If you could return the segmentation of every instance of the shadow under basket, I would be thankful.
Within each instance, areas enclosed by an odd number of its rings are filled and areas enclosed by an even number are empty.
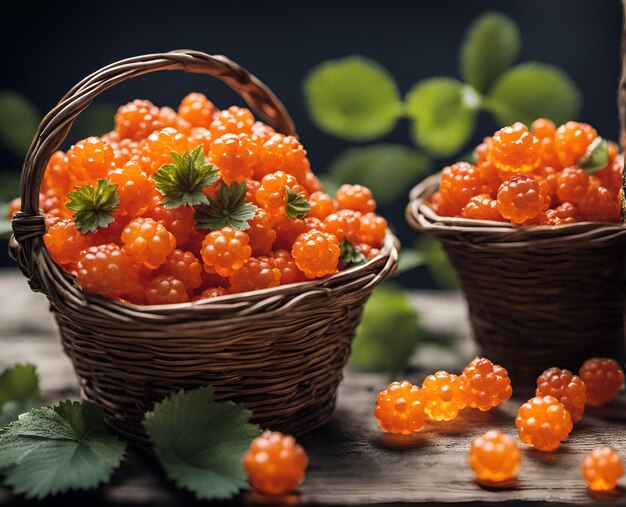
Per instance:
[[[622,224],[583,222],[559,226],[543,226],[521,227],[506,223],[438,216],[425,201],[437,189],[440,173],[426,179],[412,190],[406,216],[413,229],[432,235],[440,241],[455,268],[468,303],[473,332],[482,354],[507,368],[517,394],[529,394],[536,386],[536,377],[546,368],[556,366],[576,372],[586,359],[593,356],[606,356],[624,360],[624,312],[626,244],[626,226]]]
[[[209,74],[227,83],[280,132],[295,135],[292,120],[276,97],[256,78],[227,58],[187,50],[131,58],[105,67],[77,84],[43,120],[24,162],[22,177],[22,210],[14,214],[11,252],[34,290],[46,293],[60,329],[64,348],[72,360],[84,396],[103,407],[107,423],[121,435],[140,445],[148,444],[142,425],[144,414],[167,395],[177,390],[213,385],[217,398],[242,403],[253,412],[252,420],[262,427],[299,435],[328,422],[334,407],[336,392],[364,306],[374,287],[395,271],[398,258],[397,239],[389,232],[379,256],[362,265],[353,267],[324,279],[177,305],[137,306],[84,293],[73,278],[66,275],[52,260],[42,240],[46,225],[38,201],[42,176],[52,154],[62,144],[74,120],[100,92],[128,78],[159,70],[180,70]]]

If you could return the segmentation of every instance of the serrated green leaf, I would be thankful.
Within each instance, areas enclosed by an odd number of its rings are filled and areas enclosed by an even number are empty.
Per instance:
[[[529,125],[537,118],[542,117],[552,119],[557,125],[577,117],[582,102],[581,94],[576,85],[567,74],[557,67],[545,64],[531,62],[518,65],[501,75],[492,88],[490,95],[484,100],[484,107],[494,113],[500,125],[507,125],[519,121]]]
[[[437,284],[444,289],[458,289],[459,285],[456,273],[445,251],[439,242],[429,236],[420,236],[416,244],[416,248],[423,256],[425,264],[428,266],[430,273]]]
[[[378,63],[363,56],[354,55],[346,58],[324,62],[313,69],[305,78],[304,91],[309,113],[314,123],[323,131],[343,138],[362,141],[375,139],[387,133],[391,130],[402,113],[402,104],[395,81],[388,71]]]
[[[27,151],[36,132],[40,119],[40,115],[32,101],[23,95],[16,91],[10,90],[2,90],[0,93],[0,142],[18,156],[23,157]]]
[[[74,212],[73,216],[77,229],[84,233],[94,232],[99,228],[105,228],[115,220],[112,214],[117,208],[119,201],[119,197],[117,193],[118,184],[112,185],[107,179],[99,179],[96,186],[90,185],[85,185],[74,191],[68,193],[69,200],[65,207]]]
[[[200,229],[219,230],[225,227],[231,227],[240,230],[246,230],[250,227],[247,221],[254,217],[257,207],[253,204],[245,201],[246,195],[246,179],[241,183],[234,182],[227,186],[222,180],[216,198],[209,197],[209,204],[196,207],[194,217],[196,224],[196,229]]]
[[[515,23],[507,16],[500,13],[490,12],[482,15],[472,23],[466,33],[465,39],[461,47],[461,77],[480,92],[486,92],[496,79],[500,75],[514,63],[518,56],[521,44],[519,31]]]
[[[323,177],[322,181],[328,193],[333,194],[344,183],[361,184],[371,189],[377,202],[381,204],[387,204],[404,198],[410,185],[414,184],[432,168],[432,160],[411,148],[403,145],[381,143],[368,146],[349,149],[341,153],[332,161],[328,170],[329,176]]]
[[[604,139],[598,136],[589,146],[585,155],[575,163],[577,166],[590,174],[592,174],[607,166],[609,162],[608,146],[608,142]]]
[[[208,197],[201,191],[217,181],[219,170],[212,165],[206,163],[202,144],[190,152],[186,151],[182,154],[171,152],[173,163],[163,165],[152,175],[156,188],[165,198],[160,204],[168,208],[175,208],[186,205],[193,206],[209,203]]]
[[[18,421],[12,423],[0,433],[0,468],[5,478],[4,484],[13,487],[15,494],[25,494],[27,498],[41,499],[71,490],[91,489],[108,480],[123,458],[126,445],[106,430],[102,409],[95,404],[66,401],[54,408],[42,407],[21,415]]]
[[[146,414],[144,426],[153,445],[157,456],[169,479],[174,481],[178,487],[191,491],[197,498],[209,500],[231,498],[247,484],[242,461],[242,457],[252,441],[261,433],[258,427],[248,422],[251,413],[241,406],[230,402],[215,402],[213,388],[209,386],[186,392],[180,391],[171,395],[155,406],[153,411]]]
[[[349,239],[344,238],[340,244],[340,262],[346,267],[354,266],[363,264],[367,262],[367,258],[361,251],[358,247],[348,240]]]
[[[285,187],[285,212],[288,217],[293,219],[300,218],[304,218],[310,210],[310,206],[305,194],[302,192],[296,193],[289,187]]]
[[[407,272],[420,266],[424,265],[425,261],[422,253],[414,249],[406,247],[403,247],[399,254],[398,266],[396,270],[397,274]]]
[[[422,81],[416,84],[406,96],[407,115],[413,120],[412,130],[415,143],[431,153],[440,156],[449,156],[459,151],[468,141],[472,133],[477,111],[480,105],[480,98],[473,88],[454,79],[443,77],[434,77]]]
[[[374,290],[365,307],[361,323],[357,329],[352,349],[351,364],[358,368],[388,372],[393,375],[400,373],[410,364],[410,360],[420,341],[420,334],[419,317],[412,305],[407,291],[400,287],[389,283],[385,283]]]
[[[39,406],[39,401],[35,400],[28,399],[20,401],[8,401],[0,405],[0,428],[6,426],[10,423],[17,420],[20,415],[29,411]]]
[[[0,406],[8,402],[18,402],[30,400],[38,401],[40,397],[39,379],[36,370],[36,366],[32,364],[20,364],[13,367],[5,369],[0,375]]]

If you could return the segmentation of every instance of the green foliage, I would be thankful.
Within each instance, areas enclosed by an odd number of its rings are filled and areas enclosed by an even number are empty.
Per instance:
[[[459,286],[455,270],[451,264],[445,251],[439,242],[431,237],[423,235],[418,240],[416,245],[417,249],[422,255],[425,263],[428,267],[431,274],[434,279],[441,288],[448,289],[457,289]]]
[[[310,206],[306,196],[303,192],[296,193],[289,187],[285,187],[285,211],[287,216],[292,219],[303,218],[307,215],[310,210]]]
[[[398,275],[399,274],[410,271],[420,266],[424,265],[425,262],[423,254],[419,251],[415,249],[408,247],[404,247],[400,250],[397,271]]]
[[[74,191],[68,193],[69,202],[65,205],[68,209],[74,211],[73,217],[77,227],[82,233],[94,232],[99,228],[105,228],[115,220],[112,214],[117,208],[119,201],[119,197],[117,194],[118,185],[112,185],[107,179],[99,179],[96,186],[90,185],[85,185]]]
[[[211,165],[206,163],[202,144],[190,152],[186,150],[182,155],[174,152],[171,153],[172,163],[161,166],[152,177],[158,190],[165,198],[161,204],[169,209],[187,205],[191,206],[209,203],[208,197],[201,191],[218,180],[218,169]]]
[[[454,79],[442,77],[434,77],[420,82],[408,93],[406,99],[408,116],[414,121],[413,132],[416,143],[434,155],[445,156],[452,155],[465,145],[472,134],[477,110],[480,105],[480,97],[472,88]]]
[[[521,121],[529,126],[537,117],[545,117],[554,121],[557,125],[576,117],[580,109],[581,103],[581,95],[573,81],[561,70],[555,67],[544,64],[531,62],[518,65],[514,67],[500,77],[493,87],[490,95],[485,101],[485,108],[493,112],[501,125],[511,124],[516,121]]]
[[[17,418],[21,414],[27,412],[39,404],[40,394],[39,379],[34,365],[30,364],[21,364],[5,370],[0,374],[0,428],[6,425]]]
[[[15,494],[24,494],[28,498],[41,499],[71,490],[91,489],[108,480],[123,458],[126,446],[106,430],[102,409],[91,402],[82,403],[67,401],[61,403],[53,409],[46,407],[36,408],[25,414],[0,432],[0,469],[5,477],[5,485],[13,487]]]
[[[0,142],[8,149],[18,156],[23,157],[27,151],[36,132],[40,119],[40,115],[32,101],[18,92],[10,90],[2,90],[0,93]]]
[[[248,422],[251,413],[242,407],[231,402],[215,402],[213,387],[204,387],[191,391],[185,392],[181,390],[155,405],[154,411],[146,413],[144,425],[156,453],[169,479],[175,481],[177,486],[191,491],[198,499],[229,499],[247,485],[242,459],[252,440],[260,434],[259,428]]]
[[[112,130],[114,126],[114,118],[117,108],[114,104],[106,103],[94,104],[91,105],[77,117],[70,134],[72,139],[82,139],[91,136],[100,136]]]
[[[429,172],[432,167],[432,162],[429,158],[409,147],[397,144],[381,144],[349,149],[343,152],[332,161],[328,170],[333,181],[323,180],[325,187],[329,193],[334,193],[341,183],[363,184],[372,190],[375,198],[379,204],[387,204],[403,197],[407,187]]]
[[[208,197],[209,204],[205,206],[198,206],[195,211],[194,216],[197,229],[203,229],[218,230],[228,226],[239,230],[245,230],[249,228],[248,220],[252,219],[256,213],[257,207],[253,204],[245,201],[246,193],[246,179],[240,184],[234,182],[227,186],[222,180],[216,198]]]
[[[499,75],[514,63],[519,53],[521,42],[518,28],[510,18],[500,13],[493,12],[484,14],[470,25],[461,48],[461,74],[464,80],[472,86],[479,92],[483,93],[487,91]]]
[[[597,137],[590,145],[584,157],[577,161],[576,165],[590,174],[594,173],[605,167],[609,163],[608,142],[601,137]]]
[[[360,249],[347,239],[345,237],[341,242],[339,246],[341,251],[339,261],[346,267],[354,266],[363,264],[367,262],[367,257],[362,253]]]
[[[402,105],[396,83],[386,69],[376,62],[363,56],[357,55],[338,60],[327,61],[314,68],[305,79],[304,90],[311,118],[321,130],[339,137],[362,141],[370,140],[384,135],[392,129],[402,112]]]

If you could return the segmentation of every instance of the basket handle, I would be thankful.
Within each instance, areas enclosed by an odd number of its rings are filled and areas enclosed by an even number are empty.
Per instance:
[[[289,135],[295,135],[295,128],[292,120],[281,102],[261,81],[234,62],[222,55],[213,55],[191,50],[179,50],[170,52],[144,55],[119,61],[104,67],[85,78],[68,91],[60,101],[43,119],[27,153],[23,164],[21,180],[21,210],[15,214],[12,220],[13,236],[9,244],[11,254],[31,283],[33,289],[42,290],[34,278],[36,271],[34,245],[45,232],[44,216],[39,212],[39,191],[45,169],[51,157],[64,141],[78,115],[83,112],[100,93],[128,79],[152,72],[164,70],[182,70],[186,72],[208,74],[226,83],[244,99],[248,105],[258,112],[279,132]]]

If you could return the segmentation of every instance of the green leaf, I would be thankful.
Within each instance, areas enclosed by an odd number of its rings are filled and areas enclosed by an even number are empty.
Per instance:
[[[196,229],[202,229],[219,230],[225,227],[231,227],[240,230],[245,230],[249,228],[248,220],[252,219],[256,213],[257,207],[253,204],[245,201],[246,195],[246,179],[241,183],[233,182],[230,186],[225,184],[222,180],[216,198],[208,197],[209,204],[197,207],[194,214],[194,218],[196,222]]]
[[[500,13],[490,12],[482,15],[472,23],[466,33],[465,39],[461,48],[461,77],[480,92],[486,92],[500,74],[510,67],[518,57],[521,44],[519,31],[515,23],[508,17]]]
[[[344,238],[340,244],[340,262],[346,267],[354,266],[363,264],[367,262],[367,257],[363,254],[359,248],[348,240],[349,239]]]
[[[2,90],[0,93],[0,142],[17,156],[23,157],[27,151],[34,136],[37,130],[40,119],[40,115],[32,101],[23,95],[16,91],[10,90]]]
[[[334,194],[339,185],[343,183],[361,184],[371,189],[377,202],[381,204],[387,204],[405,198],[409,186],[428,173],[432,166],[432,160],[411,148],[403,145],[381,143],[364,147],[352,148],[344,151],[333,160],[328,170],[332,179],[329,186],[329,177],[321,178],[328,193]]]
[[[427,265],[432,276],[436,283],[443,289],[458,289],[459,285],[456,273],[448,258],[447,254],[439,242],[429,236],[421,236],[416,243],[416,248],[423,256],[425,264]]]
[[[0,429],[12,422],[18,419],[20,415],[38,407],[41,403],[39,401],[26,399],[22,401],[9,401],[0,405]]]
[[[431,153],[438,156],[448,156],[454,154],[466,144],[473,131],[477,111],[480,105],[480,97],[473,88],[454,79],[443,77],[434,77],[419,82],[410,90],[406,97],[407,111],[408,116],[413,120],[413,134],[416,144]]]
[[[568,75],[559,68],[544,64],[531,62],[515,66],[500,77],[492,88],[489,96],[484,100],[484,107],[493,113],[501,125],[507,125],[519,121],[529,125],[537,118],[542,117],[551,119],[558,125],[576,117],[580,109],[582,99],[580,91]]]
[[[0,375],[0,405],[10,402],[31,400],[38,401],[40,397],[39,379],[36,370],[36,366],[32,364],[20,364],[13,367],[5,369]]]
[[[208,386],[187,392],[181,391],[171,395],[155,406],[153,411],[146,414],[144,424],[157,456],[169,479],[174,481],[178,487],[191,491],[199,499],[229,499],[248,484],[241,459],[252,441],[261,433],[258,427],[248,422],[251,413],[240,405],[229,402],[215,402],[213,387]]]
[[[73,217],[77,227],[82,233],[94,232],[99,228],[105,228],[115,220],[112,214],[117,208],[119,201],[119,197],[116,192],[118,185],[111,185],[107,179],[99,179],[95,187],[91,185],[85,185],[72,192],[68,193],[69,202],[65,205],[68,209],[74,211]]]
[[[218,169],[211,165],[206,163],[202,144],[190,152],[186,151],[182,155],[174,152],[171,153],[173,163],[163,165],[152,177],[156,184],[156,188],[166,199],[160,204],[170,209],[186,205],[192,206],[209,203],[208,197],[201,191],[218,180]]]
[[[313,69],[304,80],[304,92],[310,115],[313,121],[321,130],[342,138],[363,141],[375,139],[389,132],[394,126],[402,111],[402,104],[395,81],[385,68],[375,61],[362,56],[355,55],[341,59],[324,62]]]
[[[357,329],[352,349],[351,364],[358,368],[388,372],[393,375],[400,373],[405,370],[420,341],[420,330],[418,314],[412,305],[407,291],[396,285],[386,283],[375,289],[365,307],[361,323]]]
[[[607,166],[609,162],[608,146],[608,142],[604,139],[598,136],[589,146],[585,155],[575,163],[576,165],[590,174],[592,174]]]
[[[117,111],[115,104],[109,103],[101,103],[91,105],[77,117],[75,122],[72,127],[71,136],[75,139],[82,139],[91,136],[101,136],[110,131],[114,128],[114,117]]]
[[[311,209],[305,194],[302,192],[296,193],[289,187],[285,187],[285,210],[288,217],[293,219],[298,218],[304,218]]]
[[[109,480],[113,472],[120,464],[127,446],[106,430],[102,409],[93,403],[64,401],[54,408],[42,407],[23,414],[0,433],[0,469],[5,477],[5,484],[13,487],[15,494],[25,494],[27,498],[41,499],[71,490],[91,489]]]
[[[401,249],[399,256],[398,266],[396,270],[397,274],[407,272],[420,266],[424,265],[425,261],[422,253],[414,249],[405,247]]]

